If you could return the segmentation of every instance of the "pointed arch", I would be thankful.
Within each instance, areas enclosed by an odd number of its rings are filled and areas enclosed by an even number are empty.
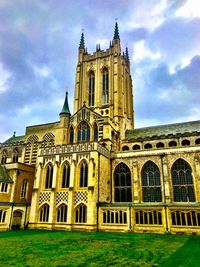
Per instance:
[[[6,164],[7,162],[8,153],[7,150],[3,150],[1,162],[1,164]]]
[[[74,129],[72,125],[71,124],[69,131],[69,143],[72,144],[73,144],[74,140]]]
[[[98,126],[96,122],[95,122],[93,126],[94,140],[94,141],[98,141]]]
[[[87,187],[88,185],[88,165],[86,161],[85,160],[81,162],[80,167],[80,187]]]
[[[40,209],[40,214],[39,212],[40,216],[40,222],[48,222],[49,220],[49,205],[47,204],[43,204],[45,205],[42,205]]]
[[[17,163],[18,162],[19,154],[18,148],[15,148],[13,151],[12,161],[13,163]]]
[[[65,162],[62,169],[62,188],[69,188],[70,182],[70,166],[68,162]]]
[[[158,167],[155,163],[151,161],[147,161],[144,165],[141,172],[142,182],[142,188],[143,198],[143,202],[162,202],[161,182],[160,179],[160,172]]]
[[[52,188],[53,174],[53,165],[51,163],[48,163],[47,167],[46,165],[46,174],[45,187],[46,189],[50,189]]]
[[[68,208],[66,204],[61,204],[57,209],[57,222],[67,222],[67,214]]]
[[[180,159],[176,160],[172,166],[171,171],[172,178],[173,190],[174,201],[177,202],[195,202],[195,194],[193,180],[192,174],[192,170],[189,164],[183,159],[179,158]]]
[[[78,142],[90,141],[90,128],[89,124],[85,121],[83,121],[79,124],[78,129],[78,139],[77,137]]]
[[[24,179],[22,183],[21,192],[20,198],[21,197],[22,198],[26,198],[27,194],[28,184],[28,180],[26,179]]]
[[[85,204],[81,204],[77,206],[75,210],[75,223],[86,223],[87,221],[87,206]]]
[[[102,71],[102,98],[103,104],[108,104],[109,102],[109,75],[108,68],[104,67]]]
[[[116,167],[114,173],[114,188],[115,194],[114,192],[115,198],[115,202],[130,202],[132,201],[131,184],[131,173],[129,168],[125,163],[121,162]]]
[[[94,106],[95,92],[95,75],[93,71],[90,71],[88,75],[89,83],[89,102],[88,100],[89,106]]]

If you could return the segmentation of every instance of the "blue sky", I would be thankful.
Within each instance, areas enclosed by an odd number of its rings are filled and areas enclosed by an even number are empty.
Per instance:
[[[66,87],[68,87],[69,93],[70,110],[73,111],[73,96],[78,47],[82,28],[84,28],[85,42],[89,52],[95,51],[96,44],[100,43],[102,49],[106,49],[113,36],[115,18],[118,18],[122,49],[124,50],[127,43],[129,49],[134,90],[135,128],[161,124],[194,120],[199,120],[200,110],[200,2],[196,0],[103,0],[19,0],[0,0],[0,142],[4,141],[16,131],[18,135],[24,135],[25,126],[57,121],[63,104]]]

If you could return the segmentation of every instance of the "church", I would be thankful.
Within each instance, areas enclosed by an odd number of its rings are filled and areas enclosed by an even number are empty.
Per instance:
[[[105,231],[192,234],[200,234],[200,121],[180,123],[141,128],[134,128],[133,90],[128,49],[122,53],[118,25],[116,21],[114,32],[114,36],[107,50],[102,50],[98,44],[94,53],[88,53],[85,44],[84,36],[82,32],[78,53],[78,59],[75,76],[74,97],[74,110],[72,115],[69,109],[67,92],[57,121],[39,125],[27,126],[23,136],[14,135],[0,145],[0,230],[23,229],[61,229],[69,231],[75,230],[88,231]]]

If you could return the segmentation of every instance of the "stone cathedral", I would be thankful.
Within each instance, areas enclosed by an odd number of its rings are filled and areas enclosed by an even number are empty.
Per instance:
[[[181,233],[200,234],[200,121],[180,123],[134,129],[133,92],[128,49],[122,53],[118,25],[116,21],[113,39],[110,43],[109,48],[104,51],[97,45],[95,53],[89,54],[85,46],[84,34],[82,33],[79,47],[75,81],[74,108],[73,116],[70,112],[68,104],[68,94],[66,93],[63,107],[56,122],[26,127],[25,136],[14,135],[0,145],[0,230],[21,229],[25,228],[38,229],[86,230],[95,231],[122,231],[168,233]]]

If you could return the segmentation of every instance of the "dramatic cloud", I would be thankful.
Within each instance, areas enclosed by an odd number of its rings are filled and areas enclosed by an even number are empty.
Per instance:
[[[0,142],[12,135],[13,131],[17,131],[18,135],[23,134],[27,125],[44,123],[58,120],[63,103],[66,87],[69,88],[70,108],[73,112],[73,95],[76,65],[77,61],[77,50],[80,39],[81,29],[84,28],[86,45],[89,52],[94,52],[97,43],[101,43],[101,48],[106,49],[113,36],[115,18],[118,18],[122,49],[124,50],[127,43],[129,48],[134,86],[134,95],[136,127],[158,124],[199,119],[198,115],[200,110],[200,30],[200,15],[196,0],[151,0],[147,1],[125,0],[79,0],[75,1],[53,0],[44,1],[38,0],[33,1],[19,0],[0,0],[0,15],[1,19],[0,30]]]

